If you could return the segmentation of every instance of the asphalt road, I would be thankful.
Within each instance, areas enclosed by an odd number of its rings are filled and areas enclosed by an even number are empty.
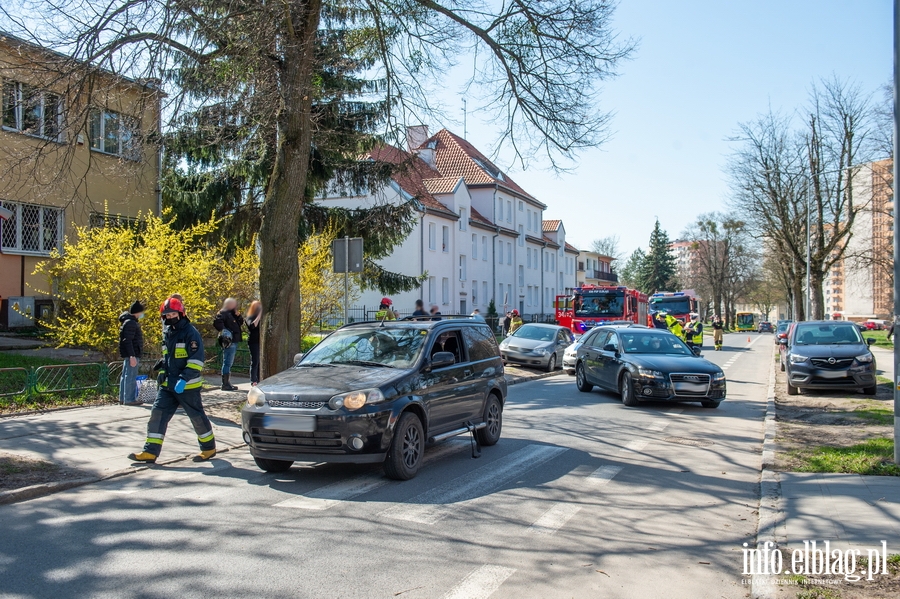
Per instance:
[[[771,335],[728,335],[724,352],[707,351],[704,356],[727,367],[728,399],[716,410],[692,404],[648,404],[626,409],[616,396],[598,391],[578,393],[572,376],[563,375],[511,387],[501,442],[473,461],[468,439],[455,439],[429,449],[428,462],[413,481],[391,482],[372,466],[301,465],[282,475],[260,473],[245,450],[226,453],[209,464],[178,463],[0,509],[0,597],[246,598],[561,598],[746,597],[750,587],[741,583],[742,543],[754,541],[766,386],[773,350]]]

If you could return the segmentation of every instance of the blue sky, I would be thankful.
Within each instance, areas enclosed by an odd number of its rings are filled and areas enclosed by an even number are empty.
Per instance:
[[[728,140],[739,124],[772,107],[790,112],[804,104],[813,80],[834,75],[854,80],[867,90],[877,91],[890,79],[892,64],[891,0],[621,0],[613,23],[621,35],[641,40],[633,59],[622,64],[619,77],[604,86],[601,107],[615,113],[611,126],[614,136],[604,147],[582,154],[575,169],[557,177],[537,161],[524,172],[510,167],[509,174],[532,194],[549,205],[545,218],[563,218],[570,241],[583,248],[602,235],[619,235],[624,252],[646,245],[656,215],[673,239],[701,212],[724,209],[728,190],[723,167],[733,146]],[[491,150],[492,131],[469,115],[468,139],[485,151]],[[508,167],[509,163],[501,152],[498,163]],[[462,126],[451,126],[461,134]]]

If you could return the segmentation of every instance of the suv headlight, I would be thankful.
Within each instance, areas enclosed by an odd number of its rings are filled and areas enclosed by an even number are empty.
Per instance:
[[[260,390],[258,386],[254,386],[256,387],[251,387],[247,397],[247,405],[251,407],[258,406],[256,407],[261,407],[265,405],[266,401],[264,392]]]
[[[361,408],[367,404],[372,404],[384,401],[384,394],[378,389],[369,389],[367,390],[355,391],[333,396],[328,403],[330,409],[337,410],[343,407],[349,410],[356,410]]]
[[[664,374],[660,371],[651,369],[642,368],[638,368],[638,374],[645,377],[656,378],[663,378]]]
[[[805,362],[809,359],[807,358],[809,357],[791,353],[789,356],[790,362],[793,364],[797,364]]]
[[[864,364],[873,362],[873,358],[872,354],[869,353],[867,354],[860,355],[855,357],[855,360],[859,363]]]

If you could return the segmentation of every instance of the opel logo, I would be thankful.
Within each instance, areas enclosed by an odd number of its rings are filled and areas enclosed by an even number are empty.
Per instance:
[[[836,359],[834,357],[830,357],[828,360],[828,364],[833,365],[836,363]]]

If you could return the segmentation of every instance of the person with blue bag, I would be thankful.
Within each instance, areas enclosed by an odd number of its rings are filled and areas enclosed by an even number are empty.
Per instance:
[[[124,360],[119,389],[119,404],[129,406],[140,405],[143,403],[137,400],[137,389],[136,382],[140,360],[143,348],[143,337],[139,321],[144,316],[145,308],[140,301],[135,301],[130,307],[129,311],[119,315],[120,326],[119,331],[119,349],[120,357]]]
[[[170,297],[160,306],[161,319],[166,323],[162,351],[163,355],[160,373],[158,377],[159,389],[151,411],[144,448],[141,452],[129,454],[128,458],[137,462],[154,463],[160,454],[168,424],[178,408],[182,407],[190,420],[197,435],[200,451],[193,459],[197,462],[208,460],[216,454],[216,444],[211,424],[203,408],[200,391],[203,383],[202,372],[205,357],[202,337],[186,316],[182,302]]]

